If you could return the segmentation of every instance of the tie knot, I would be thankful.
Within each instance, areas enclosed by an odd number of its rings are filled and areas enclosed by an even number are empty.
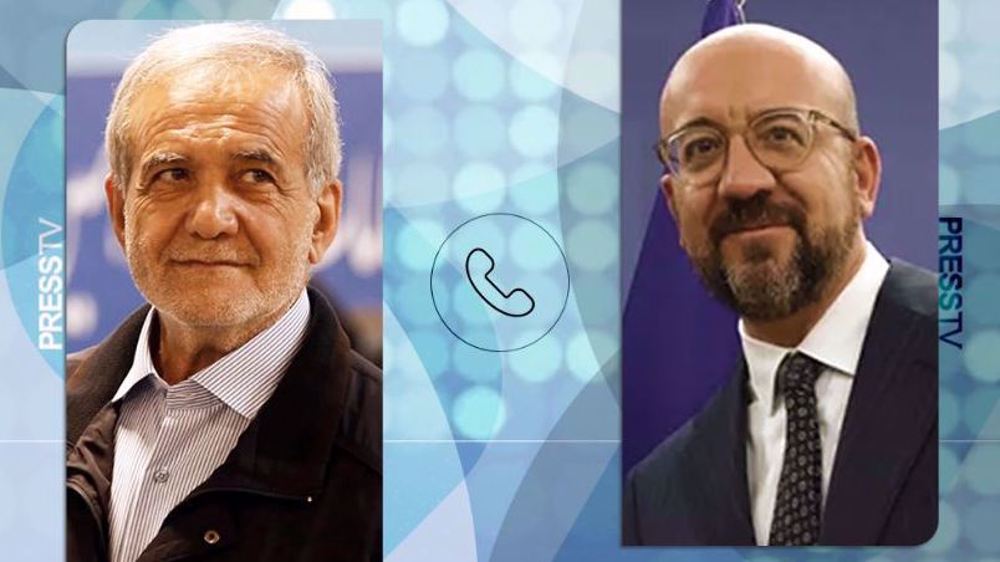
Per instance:
[[[823,364],[808,356],[798,352],[792,352],[785,356],[778,369],[777,377],[780,385],[785,392],[813,392],[816,380],[823,368]]]

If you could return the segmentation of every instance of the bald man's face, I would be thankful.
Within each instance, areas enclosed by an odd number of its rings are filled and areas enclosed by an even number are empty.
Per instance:
[[[721,172],[713,181],[693,182],[666,174],[662,180],[663,190],[678,227],[680,242],[710,290],[745,317],[766,320],[785,317],[818,298],[829,279],[861,245],[860,220],[872,213],[878,170],[878,155],[869,139],[854,141],[833,126],[815,123],[812,148],[797,168],[779,171],[762,164],[745,141],[746,124],[762,113],[782,108],[816,110],[842,124],[852,122],[849,83],[821,57],[813,58],[799,48],[772,41],[743,38],[694,48],[675,67],[661,101],[660,127],[663,138],[696,121],[719,129],[728,143]],[[875,170],[868,169],[874,157]]]

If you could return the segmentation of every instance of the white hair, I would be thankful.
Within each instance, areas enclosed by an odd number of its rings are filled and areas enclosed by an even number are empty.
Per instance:
[[[342,160],[342,147],[337,103],[330,85],[326,66],[315,54],[283,33],[258,24],[238,23],[212,23],[173,29],[154,40],[126,69],[117,88],[108,118],[105,133],[106,150],[109,157],[113,182],[123,193],[129,181],[132,159],[130,129],[133,125],[129,107],[142,89],[176,72],[203,65],[220,71],[247,66],[270,68],[286,71],[298,87],[305,106],[309,129],[304,150],[306,157],[306,175],[315,193],[324,185],[336,180]]]

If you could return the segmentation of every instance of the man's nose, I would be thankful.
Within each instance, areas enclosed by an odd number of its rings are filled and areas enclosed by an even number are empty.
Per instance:
[[[762,190],[770,191],[774,189],[776,180],[773,173],[759,161],[751,151],[742,135],[736,135],[729,144],[726,164],[719,182],[719,192],[722,197],[737,199],[749,199]]]
[[[234,196],[223,184],[199,185],[193,195],[192,209],[189,214],[186,226],[189,233],[195,236],[205,239],[212,239],[224,235],[234,235],[238,229],[238,222],[234,207]]]

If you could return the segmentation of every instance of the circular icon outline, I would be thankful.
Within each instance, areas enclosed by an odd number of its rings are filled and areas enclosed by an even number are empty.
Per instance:
[[[504,353],[522,350],[538,342],[550,333],[561,319],[567,306],[572,282],[566,254],[555,238],[535,220],[516,213],[504,212],[495,212],[476,216],[466,220],[450,231],[436,251],[433,259],[429,277],[429,290],[433,306],[440,321],[453,336],[469,346],[482,351],[497,353]],[[438,307],[434,289],[434,276],[438,263],[438,259],[442,250],[451,238],[460,230],[473,221],[492,216],[503,216],[512,217],[526,221],[539,229],[550,239],[560,255],[566,274],[566,286],[563,301],[559,312],[548,328],[536,338],[527,343],[515,348],[505,349],[499,349],[484,347],[471,342],[456,332],[445,320]]]

